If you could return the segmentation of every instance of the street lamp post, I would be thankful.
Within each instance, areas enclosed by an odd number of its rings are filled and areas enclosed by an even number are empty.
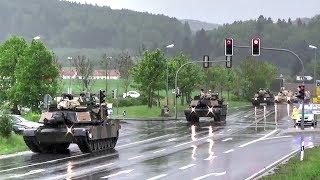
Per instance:
[[[169,92],[168,88],[169,90],[168,79],[168,72],[169,74],[168,69],[168,62],[166,58],[166,105],[168,108],[169,103],[168,90]],[[169,44],[171,45],[166,46],[166,50],[173,48],[174,48],[175,45],[173,44]]]
[[[313,45],[309,45],[309,48],[314,49],[315,53],[314,55],[315,59],[314,61],[315,63],[313,67],[314,74],[313,78],[314,80],[314,84],[316,84],[316,65],[317,61],[316,63],[317,49],[319,47],[317,47]]]
[[[72,93],[71,86],[71,82],[72,84],[71,80],[72,76],[71,78],[72,72],[71,74],[72,70],[72,65],[71,60],[72,62],[72,57],[68,57],[68,61],[70,62],[70,70],[69,79],[69,83],[68,94],[71,94]]]

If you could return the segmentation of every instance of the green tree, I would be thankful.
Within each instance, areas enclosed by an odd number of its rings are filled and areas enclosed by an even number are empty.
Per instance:
[[[44,94],[50,94],[51,96],[55,96],[59,88],[58,82],[59,80],[59,72],[53,58],[53,54],[45,47],[43,43],[39,41],[33,40],[30,45],[23,53],[23,54],[17,63],[16,70],[14,74],[16,78],[16,83],[12,86],[10,94],[11,100],[15,103],[32,108],[32,110],[38,110],[39,103],[43,98]]]
[[[154,93],[165,88],[165,78],[166,61],[163,52],[158,49],[150,52],[149,51],[145,51],[142,58],[137,65],[133,67],[132,73],[134,81],[135,82],[137,87],[140,91],[142,94],[142,96],[146,98],[148,106],[150,109],[152,107],[154,98],[158,96]]]
[[[122,52],[119,56],[117,63],[118,63],[118,68],[120,75],[120,76],[122,80],[125,91],[126,92],[128,92],[128,88],[131,82],[131,74],[130,72],[134,64],[132,59],[128,52]]]
[[[73,64],[75,67],[79,76],[81,77],[80,80],[80,81],[82,85],[82,90],[85,91],[89,91],[89,87],[92,83],[93,65],[91,61],[85,56],[78,56],[75,58],[73,58]]]
[[[187,101],[191,99],[191,94],[196,88],[202,84],[202,82],[204,75],[203,71],[200,66],[199,66],[195,64],[190,64],[185,66],[179,71],[178,82],[178,86],[182,94],[181,103],[182,104],[184,104],[184,98]],[[176,82],[174,82],[177,70],[184,64],[190,61],[190,57],[180,53],[169,60],[169,84],[172,89],[174,89],[175,83]]]
[[[242,87],[243,95],[246,99],[251,99],[251,98],[256,91],[260,88],[270,88],[272,81],[274,80],[277,73],[277,67],[272,64],[267,62],[261,61],[256,60],[252,58],[247,58],[240,64],[240,68],[239,75],[241,78],[245,79],[246,85]]]
[[[0,99],[4,100],[8,100],[8,89],[14,85],[16,81],[15,75],[14,74],[16,69],[16,65],[18,61],[22,56],[24,52],[28,46],[25,40],[22,38],[14,36],[15,37],[12,37],[6,41],[0,47],[0,77]]]

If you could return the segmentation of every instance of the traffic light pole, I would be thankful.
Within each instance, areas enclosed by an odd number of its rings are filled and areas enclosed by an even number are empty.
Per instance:
[[[302,67],[302,82],[304,85],[305,75],[305,69],[304,64],[300,57],[294,52],[290,50],[286,49],[276,48],[267,48],[261,47],[262,50],[278,51],[281,52],[287,52],[295,56],[299,61]],[[302,114],[301,125],[301,129],[304,130],[304,120],[305,114],[304,109],[305,109],[304,105],[305,101],[305,95],[302,103]],[[236,48],[251,48],[251,46],[233,46]]]
[[[189,62],[188,62],[180,66],[180,68],[176,71],[175,80],[175,91],[176,93],[176,91],[178,87],[178,76],[181,69],[187,65],[192,64],[199,63],[203,63],[203,61],[191,61]],[[175,95],[174,101],[175,107],[175,117],[176,121],[178,119],[177,116],[177,97],[175,93]],[[225,60],[217,60],[213,61],[206,61],[206,63],[215,63],[228,62]]]

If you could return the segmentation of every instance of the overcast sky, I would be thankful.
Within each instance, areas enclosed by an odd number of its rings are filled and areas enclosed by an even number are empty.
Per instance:
[[[192,19],[222,24],[225,23],[231,23],[236,20],[241,20],[256,19],[261,14],[267,17],[272,17],[275,21],[279,18],[284,19],[288,19],[290,16],[293,20],[298,17],[311,17],[317,14],[320,14],[320,0],[69,0],[72,1],[84,2],[102,5],[107,5],[114,9],[121,9],[123,8],[138,11],[145,11],[156,14],[163,14],[181,19]]]

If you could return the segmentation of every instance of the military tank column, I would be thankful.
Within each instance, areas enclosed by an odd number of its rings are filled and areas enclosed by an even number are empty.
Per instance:
[[[292,103],[296,103],[298,102],[298,98],[296,97],[296,93],[291,92],[293,91],[287,90],[283,87],[279,90],[281,91],[275,96],[275,103],[281,104],[286,103],[290,104]]]
[[[60,153],[66,151],[71,143],[76,143],[83,153],[91,153],[91,152],[114,148],[118,140],[120,126],[118,120],[109,120],[107,117],[107,108],[105,104],[105,96],[103,91],[99,91],[99,98],[89,93],[82,94],[78,97],[69,94],[65,94],[61,97],[55,98],[54,103],[50,103],[43,112],[39,121],[43,125],[36,129],[28,129],[23,132],[24,141],[31,151],[38,153]]]
[[[252,99],[252,102],[253,106],[270,105],[274,104],[274,97],[272,93],[268,90],[265,90],[261,88],[254,96]]]
[[[226,121],[227,109],[227,105],[225,104],[223,99],[219,98],[219,94],[217,93],[213,93],[209,90],[208,94],[203,92],[205,91],[201,90],[201,94],[197,96],[195,96],[193,100],[190,103],[189,107],[184,111],[185,115],[188,122],[195,123],[199,122],[200,117],[207,117],[214,118],[214,122],[225,123]]]

